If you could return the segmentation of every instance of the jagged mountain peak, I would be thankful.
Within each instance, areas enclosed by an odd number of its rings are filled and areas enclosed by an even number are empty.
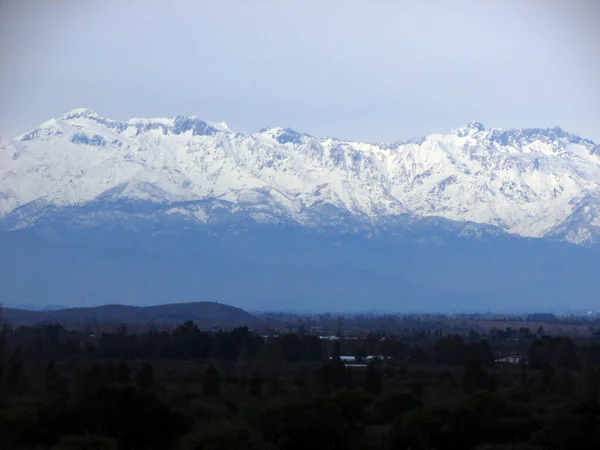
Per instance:
[[[125,121],[112,120],[101,116],[93,110],[86,108],[77,108],[57,118],[51,119],[32,130],[18,137],[17,140],[24,141],[49,138],[56,135],[72,132],[76,143],[84,143],[89,138],[97,137],[96,141],[102,141],[100,134],[107,133],[129,134],[134,133],[138,135],[149,132],[158,132],[164,135],[172,134],[177,135],[189,133],[193,136],[199,136],[203,135],[210,136],[222,132],[233,132],[225,122],[208,122],[195,115],[182,114],[173,117],[157,118],[132,118]],[[88,133],[97,133],[92,136]]]
[[[313,137],[305,133],[301,133],[291,128],[287,127],[273,127],[271,128],[267,127],[259,130],[259,134],[264,136],[268,136],[276,141],[280,144],[300,144],[304,143],[306,138],[311,138]]]
[[[64,114],[61,118],[64,120],[67,120],[84,117],[89,118],[97,118],[100,116],[96,112],[91,109],[87,108],[76,108]]]
[[[460,137],[471,136],[477,133],[485,131],[485,128],[482,123],[474,121],[462,126],[456,130],[456,134]]]

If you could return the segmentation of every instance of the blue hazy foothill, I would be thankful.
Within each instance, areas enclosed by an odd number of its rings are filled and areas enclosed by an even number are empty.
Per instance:
[[[99,207],[84,214],[62,216],[56,211],[31,229],[0,232],[0,283],[3,287],[4,302],[11,304],[85,306],[105,304],[148,305],[195,301],[216,301],[252,310],[351,311],[515,311],[584,310],[597,306],[597,294],[600,290],[600,255],[598,250],[546,239],[530,239],[513,236],[491,227],[470,228],[465,224],[444,220],[407,218],[377,235],[360,232],[340,233],[338,226],[311,230],[291,225],[260,225],[237,218],[236,225],[199,228],[171,217],[169,221],[134,220],[127,223],[115,221],[113,213]],[[152,210],[152,203],[123,202],[119,207],[130,217]],[[95,226],[81,226],[93,216],[97,222]]]

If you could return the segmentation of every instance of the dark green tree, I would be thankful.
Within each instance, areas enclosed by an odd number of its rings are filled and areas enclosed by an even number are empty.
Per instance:
[[[351,430],[355,429],[359,423],[364,421],[364,408],[372,401],[362,390],[342,390],[336,392],[333,397],[336,406],[340,409],[347,428]]]
[[[324,361],[323,360],[320,372],[320,379],[323,389],[327,392],[331,392],[335,390],[344,388],[346,385],[346,367],[343,361],[338,358],[328,360]]]
[[[130,369],[125,361],[120,361],[115,364],[113,369],[114,371],[114,382],[121,383],[128,383],[130,380]]]
[[[230,423],[213,423],[208,426],[195,431],[184,436],[177,450],[259,450],[266,449],[257,433],[250,428]]]
[[[568,396],[572,394],[574,390],[575,386],[575,381],[573,376],[569,370],[567,370],[562,372],[559,376],[556,377],[556,387],[559,393],[564,396]]]
[[[296,368],[294,376],[294,382],[297,387],[303,387],[307,383],[309,376],[309,370],[307,366],[301,365]]]
[[[390,435],[391,444],[390,449],[431,450],[437,448],[452,448],[444,444],[442,432],[442,422],[430,411],[420,408],[410,411],[396,421],[392,428]]]
[[[221,390],[221,377],[215,366],[213,364],[209,364],[204,373],[203,378],[202,391],[203,395],[208,396],[212,396],[219,397]]]
[[[66,384],[64,379],[60,375],[55,366],[54,361],[49,361],[46,365],[44,372],[44,388],[46,395],[62,395],[66,394]]]
[[[332,359],[335,360],[339,360],[341,357],[341,348],[339,340],[336,340],[333,345]]]
[[[262,391],[264,380],[259,370],[255,369],[252,373],[250,380],[250,385],[249,394],[259,397],[262,395]]]
[[[58,443],[50,448],[52,450],[119,450],[119,444],[117,440],[98,435],[85,434],[81,435],[73,435],[61,437]]]
[[[390,421],[396,417],[416,408],[421,406],[421,402],[411,391],[400,391],[398,392],[394,392],[387,395],[380,401],[380,406],[384,413],[387,421]]]
[[[144,362],[136,373],[135,378],[136,384],[142,389],[149,389],[153,385],[154,381],[154,368],[150,363]]]
[[[2,373],[3,377],[3,389],[10,394],[15,394],[20,393],[23,391],[25,380],[24,378],[23,367],[22,353],[20,349],[17,349],[8,357],[3,367]]]
[[[365,370],[364,383],[364,387],[366,392],[372,395],[377,395],[381,394],[383,383],[383,373],[377,366],[376,361],[370,361],[367,365]]]
[[[522,386],[527,386],[528,384],[528,374],[527,365],[525,364],[521,364],[520,369],[520,382]]]
[[[71,424],[81,430],[87,430],[93,434],[100,434],[119,441],[120,449],[131,450],[142,448],[155,450],[173,448],[178,438],[188,430],[189,420],[183,416],[174,413],[167,404],[145,391],[141,391],[131,386],[117,385],[108,385],[88,393],[77,400],[73,407],[73,418],[78,422]]]
[[[278,395],[281,387],[281,382],[279,373],[274,369],[268,371],[267,378],[267,385],[269,394],[274,395]]]
[[[546,389],[550,389],[553,384],[555,373],[554,369],[550,363],[545,363],[539,366],[539,371],[544,385]]]
[[[483,362],[477,358],[470,358],[465,364],[465,368],[463,378],[463,387],[466,393],[472,393],[479,390],[488,388],[489,376],[487,371],[484,366]]]

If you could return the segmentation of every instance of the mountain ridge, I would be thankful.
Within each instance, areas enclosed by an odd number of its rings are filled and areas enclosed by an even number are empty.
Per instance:
[[[436,134],[403,142],[369,143],[316,137],[285,127],[264,128],[249,136],[232,130],[224,123],[207,122],[193,115],[180,115],[172,118],[112,120],[80,107],[56,119],[52,119],[13,140],[0,142],[0,226],[6,229],[30,227],[45,217],[50,206],[53,212],[106,202],[147,201],[156,205],[172,205],[167,215],[175,215],[201,228],[234,223],[238,214],[255,223],[290,223],[316,228],[329,224],[344,230],[361,229],[376,234],[389,223],[388,218],[408,214],[417,217],[439,217],[459,222],[480,224],[521,236],[562,240],[591,247],[600,243],[600,145],[557,128],[512,130],[486,129],[476,121],[445,134]]]

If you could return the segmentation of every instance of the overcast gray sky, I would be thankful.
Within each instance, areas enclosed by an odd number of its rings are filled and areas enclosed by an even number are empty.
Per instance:
[[[76,107],[88,107],[107,117],[118,119],[195,114],[212,121],[226,121],[234,129],[247,133],[265,126],[285,125],[311,134],[370,141],[403,139],[452,129],[470,121],[480,121],[487,127],[559,126],[600,143],[600,0],[467,1],[283,0],[276,1],[98,0],[0,0],[0,136],[13,137]]]

